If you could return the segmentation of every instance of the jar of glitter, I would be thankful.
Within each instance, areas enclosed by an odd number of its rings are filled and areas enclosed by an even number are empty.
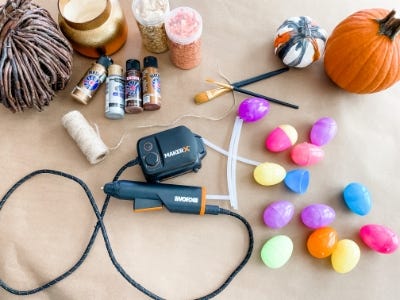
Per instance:
[[[165,29],[167,34],[170,51],[170,58],[172,63],[176,66],[182,69],[190,69],[199,65],[201,61],[201,45],[202,23],[202,19],[199,13],[195,10],[189,7],[177,7],[168,14],[165,21]]]
[[[147,50],[154,53],[161,53],[168,50],[167,36],[166,36],[164,24],[166,14],[170,11],[169,0],[133,0],[132,5],[132,10],[142,38],[142,43]]]

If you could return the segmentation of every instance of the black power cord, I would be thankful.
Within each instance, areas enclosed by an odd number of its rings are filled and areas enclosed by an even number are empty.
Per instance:
[[[0,202],[0,210],[16,189],[33,177],[42,174],[49,174],[63,177],[71,180],[79,184],[85,192],[88,198],[96,216],[97,222],[86,248],[77,262],[65,272],[48,282],[36,288],[28,290],[18,290],[11,287],[0,278],[0,287],[12,294],[19,295],[29,295],[37,293],[50,287],[61,281],[70,275],[80,267],[87,257],[93,245],[100,229],[102,234],[108,254],[114,266],[121,275],[133,286],[148,296],[153,299],[164,299],[150,291],[144,287],[131,277],[123,268],[116,258],[110,243],[105,225],[103,221],[111,196],[107,195],[100,211],[88,186],[79,178],[70,174],[60,171],[48,169],[41,169],[28,174],[23,177],[12,186],[3,197]],[[240,263],[223,283],[214,291],[197,299],[209,299],[214,297],[223,291],[249,260],[253,250],[254,242],[252,229],[248,221],[240,215],[234,212],[219,207],[219,214],[231,216],[241,221],[246,227],[249,237],[249,246],[246,255]],[[134,159],[121,167],[114,177],[113,181],[117,181],[123,172],[128,168],[138,164],[138,159]]]

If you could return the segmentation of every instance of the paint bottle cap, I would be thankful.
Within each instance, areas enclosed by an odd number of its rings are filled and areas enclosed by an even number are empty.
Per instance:
[[[158,68],[158,65],[157,58],[153,56],[146,56],[144,59],[144,68],[150,67],[157,68]]]
[[[100,56],[96,62],[101,65],[105,67],[107,70],[108,68],[112,63],[113,65],[113,60],[108,56],[103,55],[101,56]]]
[[[135,70],[140,71],[140,61],[136,59],[128,59],[126,62],[126,70]]]

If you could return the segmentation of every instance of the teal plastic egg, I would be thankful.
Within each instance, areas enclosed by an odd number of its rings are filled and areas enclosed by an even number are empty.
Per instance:
[[[370,212],[372,205],[370,194],[366,187],[359,183],[354,182],[349,184],[344,188],[343,195],[344,200],[346,204],[350,211],[357,214],[362,216],[366,215]]]
[[[353,240],[347,239],[343,239],[338,241],[335,248],[332,253],[331,258],[331,262],[333,267],[336,272],[341,273],[347,273],[354,269],[358,263],[360,258],[360,249],[358,245]]]
[[[260,184],[265,186],[269,186],[277,184],[283,181],[286,175],[286,171],[280,164],[266,162],[259,165],[255,168],[253,172],[253,176],[256,182]]]
[[[261,250],[261,258],[264,264],[269,267],[273,269],[281,268],[283,266],[288,262],[292,254],[293,250],[293,243],[289,236],[283,235],[277,235],[268,240],[263,246]]]

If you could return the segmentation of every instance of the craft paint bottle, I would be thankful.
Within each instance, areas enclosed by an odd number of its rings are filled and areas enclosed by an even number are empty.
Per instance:
[[[98,60],[86,71],[84,75],[76,86],[71,93],[71,95],[74,99],[83,104],[87,105],[101,85],[105,80],[107,76],[107,69],[113,62],[111,58],[107,56],[100,56]]]
[[[142,43],[147,50],[154,53],[161,53],[167,51],[168,49],[167,37],[165,31],[164,22],[166,14],[170,11],[169,0],[133,0],[132,5],[132,10],[138,26],[142,39]]]
[[[160,109],[161,105],[161,91],[160,76],[158,70],[158,65],[157,58],[153,56],[148,56],[144,58],[144,67],[142,73],[143,102],[143,110],[155,110]]]
[[[124,98],[125,80],[123,74],[123,68],[119,65],[113,64],[108,67],[108,76],[106,80],[106,85],[105,108],[105,116],[110,119],[121,119],[124,117],[125,97]]]
[[[167,35],[171,62],[176,66],[182,69],[190,69],[195,67],[201,63],[201,45],[202,23],[202,19],[199,13],[195,10],[189,7],[177,7],[168,14],[165,21],[165,28]]]
[[[142,91],[141,82],[140,62],[135,59],[130,59],[126,61],[126,66],[125,89],[125,112],[130,114],[139,113],[143,111]]]

